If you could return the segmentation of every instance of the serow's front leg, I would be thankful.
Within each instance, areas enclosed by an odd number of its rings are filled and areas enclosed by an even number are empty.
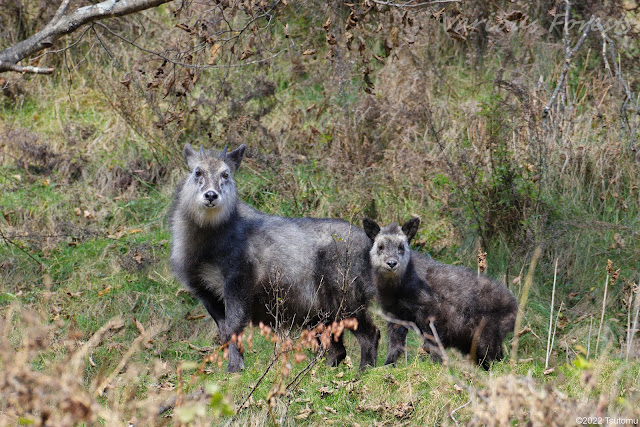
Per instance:
[[[387,357],[385,361],[385,365],[394,364],[400,356],[404,353],[406,345],[406,339],[408,331],[406,327],[390,322],[388,324],[388,350]]]
[[[230,341],[234,335],[238,337],[244,330],[249,321],[248,316],[248,310],[244,300],[236,296],[228,295],[225,299],[225,318],[224,327],[221,331],[221,337],[223,344],[228,342],[228,353],[229,361],[227,371],[231,373],[238,372],[244,368],[244,359],[242,353],[239,348],[237,343]]]
[[[361,353],[360,370],[364,370],[368,366],[376,366],[377,352],[380,335],[379,331],[373,322],[367,311],[363,310],[355,317],[358,321],[358,328],[353,332],[361,348]]]

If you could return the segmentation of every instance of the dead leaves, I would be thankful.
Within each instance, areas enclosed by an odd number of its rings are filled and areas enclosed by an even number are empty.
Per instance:
[[[307,406],[303,409],[296,415],[294,417],[295,419],[300,420],[306,419],[312,414],[315,412],[313,409],[309,408],[308,403]]]
[[[336,391],[326,386],[323,386],[319,388],[318,391],[320,393],[320,397],[323,398],[329,395],[331,395]]]
[[[215,65],[218,61],[219,56],[222,52],[222,47],[219,43],[215,43],[212,47],[209,52],[209,57],[207,61],[208,66],[209,65]]]
[[[400,420],[408,418],[414,412],[414,406],[413,402],[399,402],[394,405],[386,402],[375,404],[366,404],[362,402],[355,408],[360,412],[370,411],[382,415],[384,414],[389,415],[393,415],[395,418]]]

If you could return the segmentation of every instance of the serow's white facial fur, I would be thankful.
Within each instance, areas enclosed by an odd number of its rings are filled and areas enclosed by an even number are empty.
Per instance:
[[[185,183],[181,193],[181,203],[193,220],[200,226],[213,226],[226,221],[236,205],[237,193],[230,166],[221,160],[198,154],[196,159],[191,162],[191,172]]]
[[[374,269],[377,273],[387,277],[403,277],[410,259],[410,250],[407,238],[398,228],[398,233],[386,233],[384,229],[375,238],[373,246],[370,252],[370,258]]]

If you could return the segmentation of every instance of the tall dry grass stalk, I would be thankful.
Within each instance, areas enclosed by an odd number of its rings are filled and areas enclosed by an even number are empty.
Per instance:
[[[598,354],[599,345],[606,307],[607,296],[607,292],[609,283],[609,279],[611,278],[611,285],[613,285],[617,279],[621,269],[613,270],[613,264],[611,260],[608,260],[607,267],[607,274],[606,278],[603,298],[603,302],[600,321],[596,343],[595,353]]]
[[[553,329],[552,337],[550,347],[548,351],[549,352],[549,356],[547,356],[547,362],[552,350],[554,345],[557,327],[558,322],[563,308],[564,303],[562,301],[561,304],[559,308],[557,313],[556,318]],[[545,368],[546,370],[546,366],[545,364]]]
[[[597,356],[598,352],[601,333],[604,319],[606,304],[607,295],[607,291],[609,279],[609,275],[607,272],[605,283],[602,308],[600,322],[598,330],[596,344],[595,353]]]
[[[547,345],[546,355],[545,362],[545,369],[549,368],[548,367],[549,359],[551,352],[552,345],[551,344],[552,331],[553,321],[553,313],[555,297],[556,282],[557,278],[557,273],[558,259],[557,257],[555,261],[554,274],[551,303],[550,314],[549,327]],[[555,327],[554,329],[554,337],[555,335]]]
[[[517,358],[517,354],[519,342],[519,332],[522,326],[522,321],[529,291],[533,281],[533,276],[537,263],[541,256],[542,251],[540,245],[535,249],[526,277],[516,319],[514,330],[514,337],[512,343],[512,348],[511,363],[515,365]]]
[[[590,354],[590,350],[591,338],[593,323],[593,316],[590,316],[590,323],[588,336],[587,349],[587,359],[589,358]]]
[[[634,285],[631,294],[629,306],[629,316],[627,338],[627,346],[625,358],[628,361],[634,338],[638,330],[638,317],[640,310],[640,285]],[[635,314],[634,319],[631,325],[630,319],[633,308],[631,304],[631,300],[635,297]]]

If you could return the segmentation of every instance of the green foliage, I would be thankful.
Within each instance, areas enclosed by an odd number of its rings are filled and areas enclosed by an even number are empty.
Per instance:
[[[473,226],[482,240],[485,247],[494,238],[502,236],[514,242],[521,241],[525,235],[525,231],[535,231],[535,222],[542,210],[540,184],[540,172],[538,166],[526,162],[522,155],[516,151],[512,142],[517,123],[513,116],[512,107],[500,93],[493,93],[479,99],[479,110],[477,116],[482,124],[481,139],[473,144],[467,139],[463,139],[456,154],[449,160],[452,164],[451,176],[453,184],[452,191],[464,208],[465,217]],[[442,186],[442,179],[437,179],[436,183]]]

